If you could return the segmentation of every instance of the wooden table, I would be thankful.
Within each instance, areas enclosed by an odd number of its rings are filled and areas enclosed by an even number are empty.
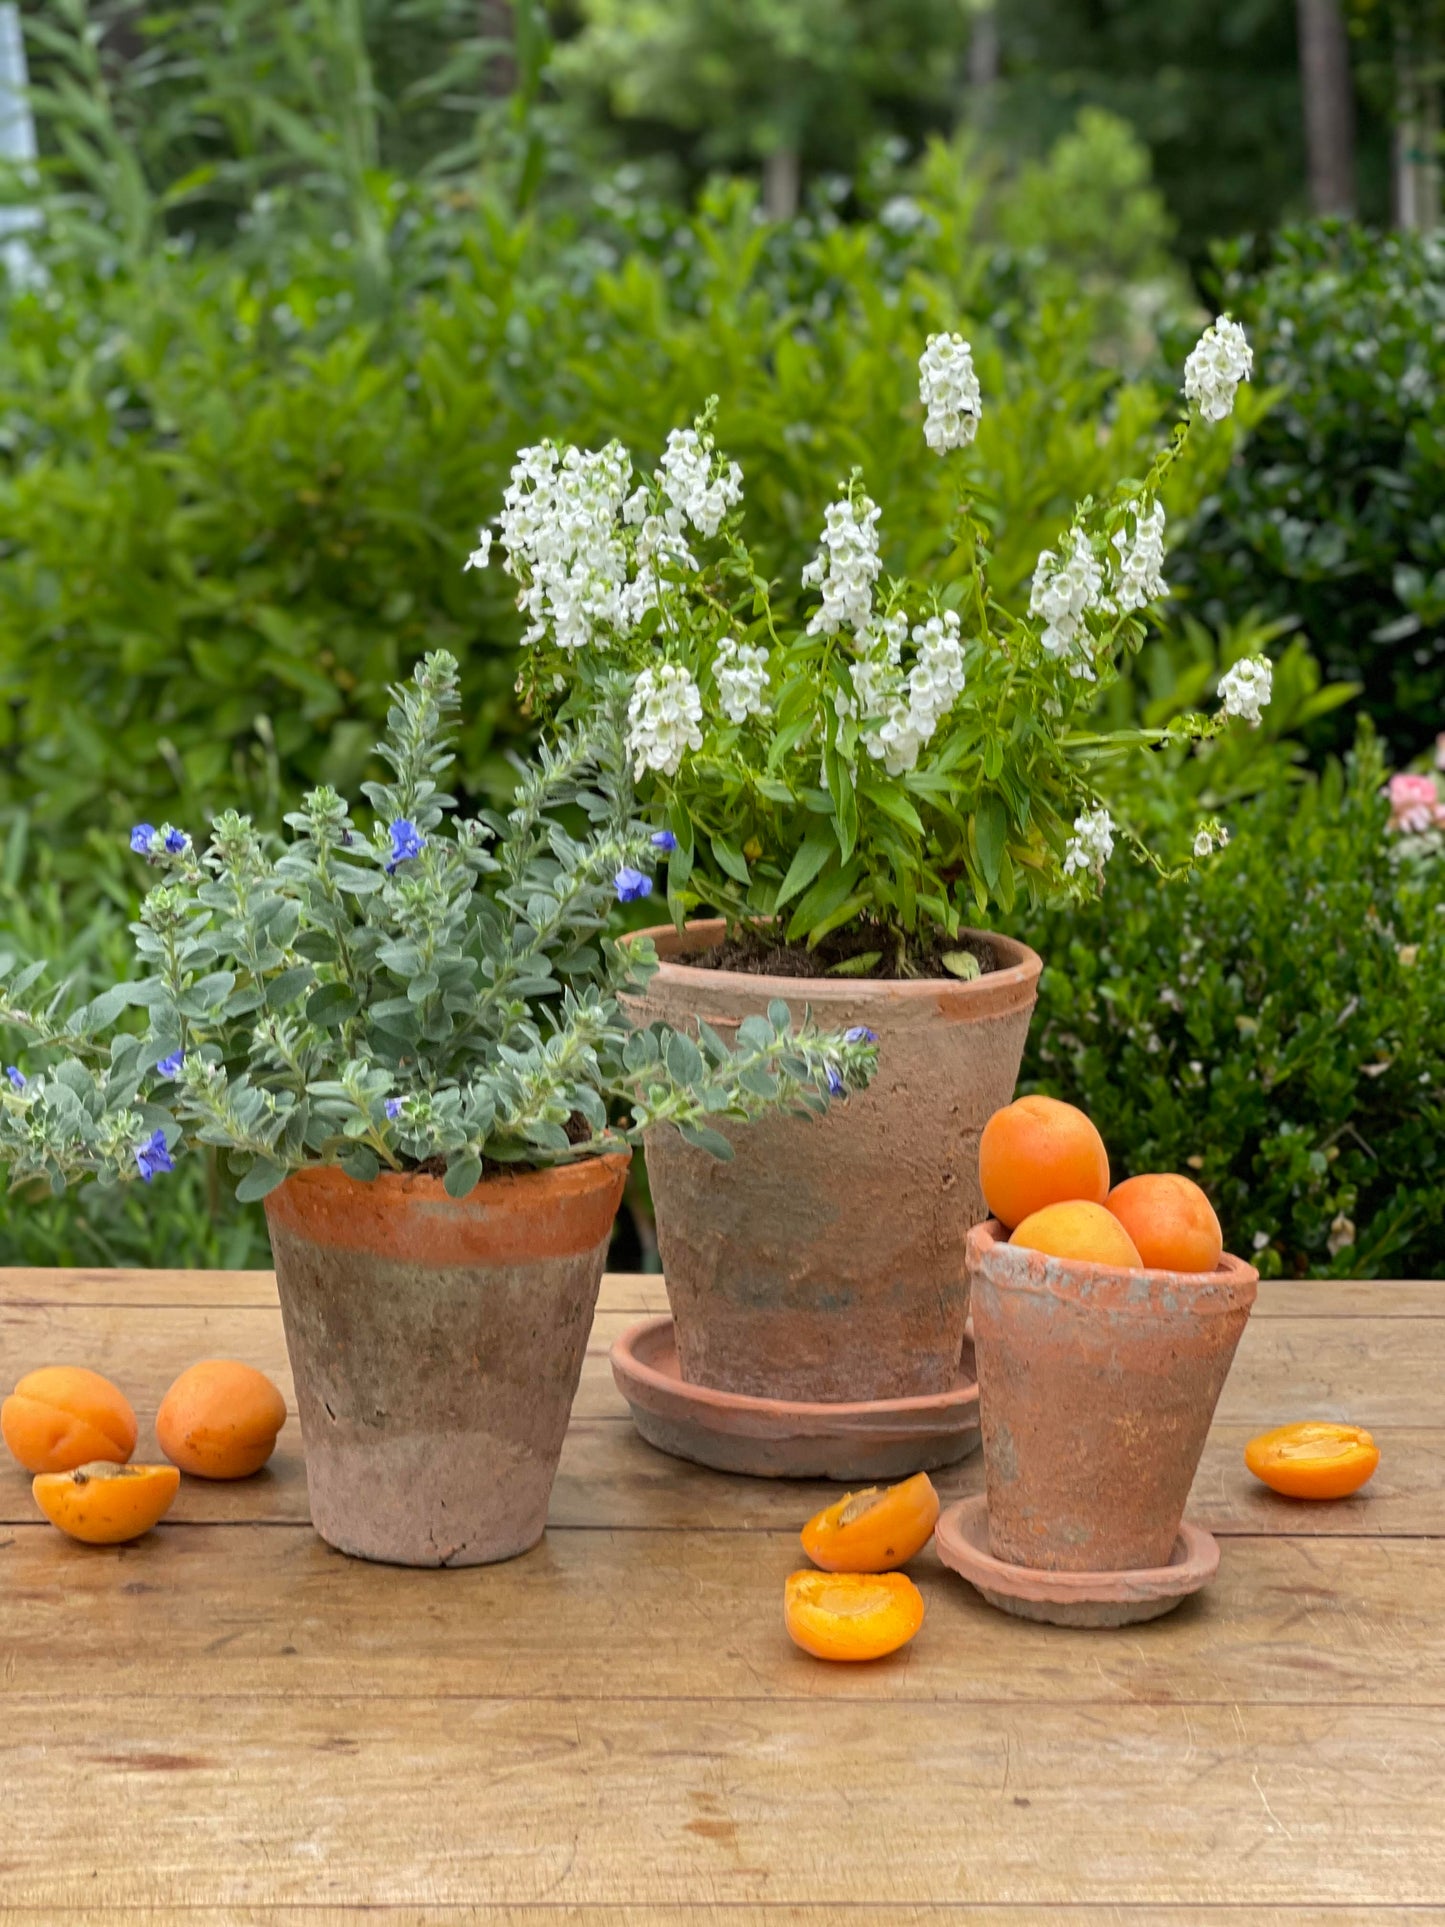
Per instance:
[[[863,1923],[1294,1923],[1445,1920],[1445,1285],[1265,1285],[1224,1396],[1190,1508],[1224,1543],[1218,1580],[1169,1619],[1123,1632],[1062,1632],[1001,1617],[926,1553],[915,1564],[929,1616],[912,1647],[873,1667],[827,1667],[796,1652],[781,1628],[782,1579],[802,1562],[796,1529],[833,1488],[729,1479],[665,1459],[636,1439],[611,1381],[606,1348],[627,1322],[662,1305],[660,1280],[615,1277],[603,1297],[543,1545],[504,1567],[426,1574],[356,1563],[331,1551],[309,1530],[299,1434],[292,1419],[270,1470],[234,1487],[188,1481],[160,1530],[118,1552],[78,1547],[38,1520],[24,1476],[7,1459],[0,1490],[0,1920],[163,1923],[355,1919],[640,1927],[666,1922],[863,1927]],[[0,1381],[47,1362],[85,1363],[118,1379],[142,1415],[141,1457],[155,1456],[150,1417],[172,1376],[201,1356],[241,1357],[292,1389],[270,1274],[0,1271]],[[1384,1460],[1366,1498],[1311,1509],[1271,1497],[1242,1468],[1243,1441],[1266,1424],[1344,1414],[1377,1432]],[[982,1488],[978,1456],[938,1480],[949,1497]]]

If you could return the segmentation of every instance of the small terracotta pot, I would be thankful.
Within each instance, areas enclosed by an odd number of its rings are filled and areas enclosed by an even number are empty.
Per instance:
[[[1103,1572],[1167,1566],[1217,1401],[1256,1295],[1258,1273],[1227,1254],[1216,1272],[1198,1275],[1134,1270],[1063,1260],[1007,1244],[1004,1228],[992,1220],[975,1228],[968,1241],[991,1553],[995,1559],[1048,1571]]]
[[[438,1178],[386,1173],[367,1184],[329,1165],[297,1171],[265,1200],[287,1343],[296,1385],[313,1526],[328,1543],[355,1556],[412,1566],[477,1565],[513,1557],[539,1540],[588,1340],[613,1222],[631,1160],[625,1152],[544,1171],[485,1178],[464,1200],[451,1200]]]
[[[722,921],[652,929],[662,966],[633,1008],[638,1020],[686,1027],[700,1017],[729,1040],[743,1018],[782,998],[798,1020],[809,1006],[826,1029],[867,1026],[879,1036],[879,1072],[873,1085],[816,1120],[770,1115],[730,1134],[736,1154],[727,1164],[691,1148],[670,1128],[648,1136],[647,1164],[683,1379],[722,1391],[779,1400],[858,1402],[937,1395],[954,1385],[968,1311],[965,1246],[968,1229],[985,1213],[978,1178],[978,1139],[988,1118],[1012,1097],[1042,965],[1038,955],[1012,939],[986,935],[1003,967],[974,981],[785,978],[706,969],[687,962],[723,940]]]

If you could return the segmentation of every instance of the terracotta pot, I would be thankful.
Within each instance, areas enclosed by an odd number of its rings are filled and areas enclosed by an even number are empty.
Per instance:
[[[386,1173],[367,1185],[328,1165],[299,1170],[265,1200],[289,1355],[295,1379],[313,1524],[327,1543],[356,1556],[414,1566],[473,1565],[509,1558],[530,1548],[541,1536],[629,1158],[623,1153],[544,1171],[485,1178],[463,1201],[449,1198],[438,1178]]]
[[[975,981],[776,978],[701,968],[686,961],[722,941],[721,921],[650,930],[663,962],[635,1009],[641,1020],[684,1027],[700,1016],[728,1039],[742,1019],[783,998],[798,1019],[808,1006],[827,1029],[867,1025],[880,1039],[879,1073],[871,1089],[834,1106],[825,1120],[770,1116],[731,1133],[736,1157],[727,1164],[692,1149],[670,1128],[648,1137],[647,1164],[682,1374],[689,1382],[748,1396],[814,1402],[922,1397],[946,1392],[957,1376],[968,1309],[965,1250],[968,1228],[984,1214],[976,1157],[983,1124],[1012,1097],[1042,964],[1023,944],[988,935],[1002,968]]]
[[[1062,1260],[1007,1244],[1002,1226],[992,1221],[976,1227],[968,1242],[991,1554],[1000,1561],[1051,1571],[1103,1572],[1167,1566],[1217,1401],[1256,1295],[1258,1273],[1227,1254],[1216,1272],[1198,1275],[1134,1270]]]

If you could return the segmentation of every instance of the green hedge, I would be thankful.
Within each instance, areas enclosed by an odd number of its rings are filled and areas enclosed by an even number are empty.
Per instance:
[[[1099,1124],[1119,1175],[1162,1169],[1194,1173],[1216,1204],[1230,1246],[1270,1276],[1445,1276],[1445,1042],[1439,986],[1445,981],[1445,873],[1395,862],[1386,837],[1380,749],[1367,732],[1345,770],[1333,763],[1317,783],[1269,792],[1238,813],[1233,842],[1191,886],[1162,891],[1151,877],[1119,866],[1103,901],[1085,912],[1055,916],[1027,933],[1047,960],[1022,1083],[1080,1104]]]

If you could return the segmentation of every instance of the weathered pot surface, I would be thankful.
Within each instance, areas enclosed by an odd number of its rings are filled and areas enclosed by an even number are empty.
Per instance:
[[[649,1135],[647,1159],[661,1254],[685,1380],[749,1396],[810,1402],[896,1399],[944,1394],[956,1379],[968,1309],[965,1236],[984,1211],[977,1171],[977,1141],[988,1118],[1012,1097],[1042,964],[1035,952],[1012,940],[982,932],[1002,967],[973,981],[776,977],[708,969],[687,961],[722,941],[721,921],[650,930],[663,963],[644,995],[630,1004],[638,1020],[684,1027],[700,1017],[726,1038],[743,1018],[781,998],[798,1019],[809,1006],[828,1030],[864,1025],[880,1037],[877,1080],[818,1120],[771,1115],[733,1133],[734,1159],[725,1164],[691,1148],[670,1128]]]
[[[974,1228],[968,1244],[988,1508],[988,1547],[998,1561],[1053,1571],[1097,1572],[1167,1567],[1216,1404],[1257,1292],[1257,1271],[1227,1254],[1209,1275],[1130,1270],[1062,1260],[1008,1244],[1002,1226],[991,1220]]]
[[[513,1557],[540,1539],[630,1158],[619,1153],[554,1169],[484,1178],[464,1200],[452,1200],[433,1176],[385,1173],[367,1185],[330,1166],[308,1167],[294,1174],[265,1200],[287,1341],[296,1385],[313,1525],[328,1543],[356,1556],[413,1566],[472,1565]]]

